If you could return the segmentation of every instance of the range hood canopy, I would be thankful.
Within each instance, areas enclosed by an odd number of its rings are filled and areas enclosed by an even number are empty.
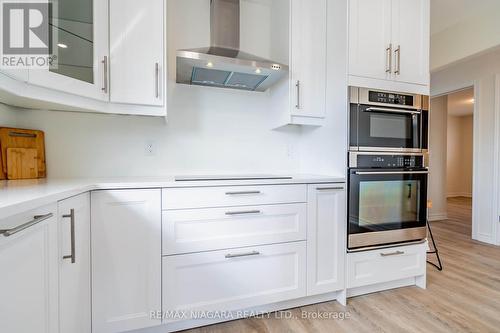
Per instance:
[[[218,87],[263,92],[286,75],[288,71],[288,66],[271,61],[240,51],[240,0],[210,0],[210,23],[211,43],[210,47],[177,51],[177,83]]]

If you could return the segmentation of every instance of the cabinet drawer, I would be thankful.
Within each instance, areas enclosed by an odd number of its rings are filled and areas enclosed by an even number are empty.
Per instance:
[[[259,245],[302,240],[306,240],[306,204],[294,204],[274,205],[220,208],[163,211],[163,254],[168,255],[230,248],[246,246]]]
[[[274,245],[240,248],[236,249],[163,257],[163,311],[186,311],[188,318],[191,311],[231,311],[306,296],[306,242],[295,242]],[[171,321],[175,318],[165,318],[166,321]]]
[[[421,275],[425,274],[426,256],[426,243],[413,245],[382,249],[370,251],[354,253],[348,253],[348,274],[347,287],[350,288],[365,286],[378,283],[393,281],[410,277]]]
[[[174,209],[207,208],[212,207],[237,206],[288,203],[306,202],[306,185],[265,185],[263,186],[246,186],[212,187],[171,188],[163,189],[162,196],[162,206],[163,210]]]

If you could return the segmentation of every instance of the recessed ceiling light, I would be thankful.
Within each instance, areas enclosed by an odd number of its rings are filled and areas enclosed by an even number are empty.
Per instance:
[[[67,45],[62,43],[58,43],[57,46],[61,48],[64,48],[65,49],[69,47]]]
[[[212,68],[214,66],[212,62],[208,62],[206,65],[206,67]]]
[[[261,69],[257,68],[255,71],[256,74],[260,74],[261,73]]]

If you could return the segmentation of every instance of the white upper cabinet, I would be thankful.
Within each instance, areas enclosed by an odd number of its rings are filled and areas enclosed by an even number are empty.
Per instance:
[[[111,102],[161,106],[164,102],[164,89],[163,78],[165,74],[164,53],[165,34],[164,23],[165,4],[164,0],[150,0],[146,1],[128,0],[110,0],[110,73],[111,77],[110,96]]]
[[[430,0],[349,0],[349,86],[376,87],[382,89],[428,94],[430,77],[429,60],[430,30]]]
[[[291,58],[291,100],[292,116],[320,118],[325,117],[326,101],[327,37],[327,0],[295,0],[291,2]]]
[[[58,315],[58,239],[55,204],[0,221],[0,230],[10,229],[10,233],[0,233],[0,265],[1,269],[0,280],[0,331],[16,333],[50,333],[59,332]]]
[[[327,0],[292,0],[290,6],[291,17],[290,26],[290,41],[291,45],[290,64],[290,109],[289,118],[285,121],[290,124],[307,125],[320,125],[325,116],[326,108],[327,49]]]
[[[53,0],[51,20],[53,37],[52,42],[53,53],[57,56],[49,70],[31,69],[29,75],[29,82],[32,84],[81,96],[107,101],[109,88],[108,69],[108,6],[106,1],[90,0],[67,1]]]
[[[392,56],[391,45],[391,0],[349,0],[349,74],[364,77],[379,79],[390,79],[390,60]]]
[[[409,83],[428,85],[430,79],[429,60],[430,56],[429,51],[430,21],[429,22],[430,5],[429,0],[392,0],[393,6],[393,20],[392,33],[394,44],[394,76],[395,80]]]
[[[90,258],[90,193],[85,193],[65,200],[58,203],[58,222],[60,246],[59,247],[59,255],[60,283],[59,287],[60,301],[60,313],[59,317],[60,327],[60,333],[91,333],[91,276],[90,269],[91,265]]]

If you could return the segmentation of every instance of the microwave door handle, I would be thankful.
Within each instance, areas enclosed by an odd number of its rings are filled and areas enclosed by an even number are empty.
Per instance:
[[[389,172],[373,171],[375,172],[369,171],[358,171],[354,173],[357,175],[395,175],[414,174],[429,174],[429,171],[397,171]]]
[[[418,111],[403,110],[386,108],[372,107],[370,107],[366,109],[363,111],[368,112],[388,112],[392,113],[409,114],[419,114],[422,112]]]

